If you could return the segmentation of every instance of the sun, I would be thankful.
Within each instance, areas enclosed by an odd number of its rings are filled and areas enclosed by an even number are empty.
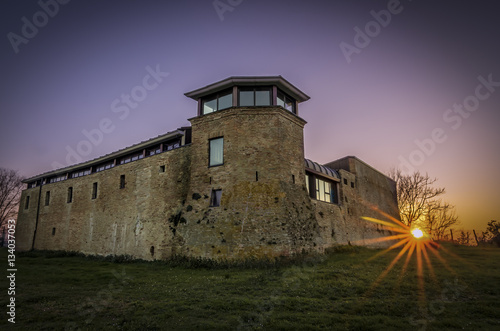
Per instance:
[[[375,207],[371,208],[389,220],[385,221],[371,217],[360,217],[363,219],[370,222],[382,225],[384,230],[388,230],[390,234],[386,236],[360,240],[360,244],[370,244],[386,242],[391,245],[373,256],[367,260],[369,261],[376,258],[394,249],[400,248],[398,253],[385,269],[373,283],[369,292],[379,285],[384,278],[400,260],[404,260],[398,280],[400,282],[407,269],[409,263],[414,255],[416,258],[416,267],[418,290],[419,304],[425,303],[424,274],[424,268],[434,282],[436,278],[430,257],[431,254],[437,258],[450,272],[454,272],[439,252],[438,249],[454,255],[446,249],[431,239],[431,236],[418,227],[411,227]],[[401,258],[406,255],[405,259]]]
[[[411,232],[412,236],[417,239],[422,238],[424,235],[421,229],[417,228],[414,228]]]

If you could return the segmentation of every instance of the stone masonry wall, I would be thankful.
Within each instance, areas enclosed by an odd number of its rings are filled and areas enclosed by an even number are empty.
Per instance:
[[[34,249],[78,251],[88,254],[106,255],[110,254],[117,255],[125,254],[144,259],[165,258],[172,254],[171,220],[182,207],[188,185],[190,166],[190,145],[122,165],[93,174],[42,186],[40,213]],[[37,205],[33,196],[37,196],[40,187],[23,190],[22,201],[30,194],[30,206],[28,210],[20,209],[17,232],[20,251],[30,249]],[[94,182],[98,183],[97,199],[92,199],[92,187]],[[67,199],[69,186],[73,188],[73,201],[68,204]],[[125,175],[126,188],[120,188],[120,175]],[[50,191],[50,203],[45,207],[45,194]],[[160,172],[160,166],[165,166],[165,172]]]
[[[279,107],[261,107],[257,108],[234,108],[191,119],[193,129],[192,168],[189,192],[182,216],[186,221],[175,230],[183,245],[179,250],[182,254],[215,258],[233,258],[287,255],[303,250],[314,249],[319,230],[305,188],[305,179],[303,157],[303,120]],[[209,138],[224,137],[224,164],[216,167],[208,167]],[[212,189],[222,189],[221,207],[210,207],[210,195]]]

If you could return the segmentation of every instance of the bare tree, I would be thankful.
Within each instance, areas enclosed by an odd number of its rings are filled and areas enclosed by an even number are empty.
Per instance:
[[[16,171],[9,169],[4,168],[0,168],[0,228],[6,223],[8,219],[14,218],[17,212],[20,196],[22,190],[25,185],[21,182],[23,179]]]
[[[458,236],[457,242],[462,245],[470,245],[471,240],[470,236],[470,232],[468,231],[461,230],[460,233],[459,238]]]
[[[403,175],[400,170],[393,170],[389,173],[389,177],[396,181],[397,187],[397,193],[398,205],[402,222],[409,226],[416,222],[420,223],[424,222],[430,208],[434,208],[435,198],[445,193],[445,188],[435,188],[432,186],[437,180],[436,178],[432,179],[427,174],[423,175],[417,171],[410,175]]]
[[[487,238],[487,241],[490,241],[494,243],[499,247],[500,247],[500,222],[499,222],[495,220],[491,220],[488,224],[487,229],[485,234],[483,231],[483,235]]]
[[[434,201],[430,201],[428,205],[425,217],[425,222],[424,226],[427,232],[432,238],[436,239],[440,239],[444,238],[445,233],[451,226],[455,226],[459,224],[458,216],[456,214],[455,207],[447,203],[436,200]]]

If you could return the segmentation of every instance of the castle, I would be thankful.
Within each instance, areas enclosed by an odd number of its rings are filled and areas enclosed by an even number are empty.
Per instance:
[[[394,181],[357,158],[350,156],[322,165],[304,158],[303,128],[306,123],[299,115],[299,104],[309,99],[307,95],[280,76],[266,77],[231,77],[185,94],[197,102],[197,116],[190,119],[191,127],[184,127],[98,158],[26,179],[27,188],[22,192],[16,231],[18,250],[38,249],[76,251],[100,255],[128,255],[144,259],[164,259],[174,255],[223,259],[274,257],[308,251],[321,251],[339,244],[370,245],[370,239],[390,234],[382,226],[361,220],[361,215],[382,218],[383,213],[399,219]]]

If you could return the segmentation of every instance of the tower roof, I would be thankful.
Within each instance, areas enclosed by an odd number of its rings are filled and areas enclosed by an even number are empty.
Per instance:
[[[234,86],[265,86],[274,85],[276,86],[299,102],[307,101],[311,98],[281,76],[232,76],[225,79],[186,93],[184,95],[197,101],[197,99]]]

